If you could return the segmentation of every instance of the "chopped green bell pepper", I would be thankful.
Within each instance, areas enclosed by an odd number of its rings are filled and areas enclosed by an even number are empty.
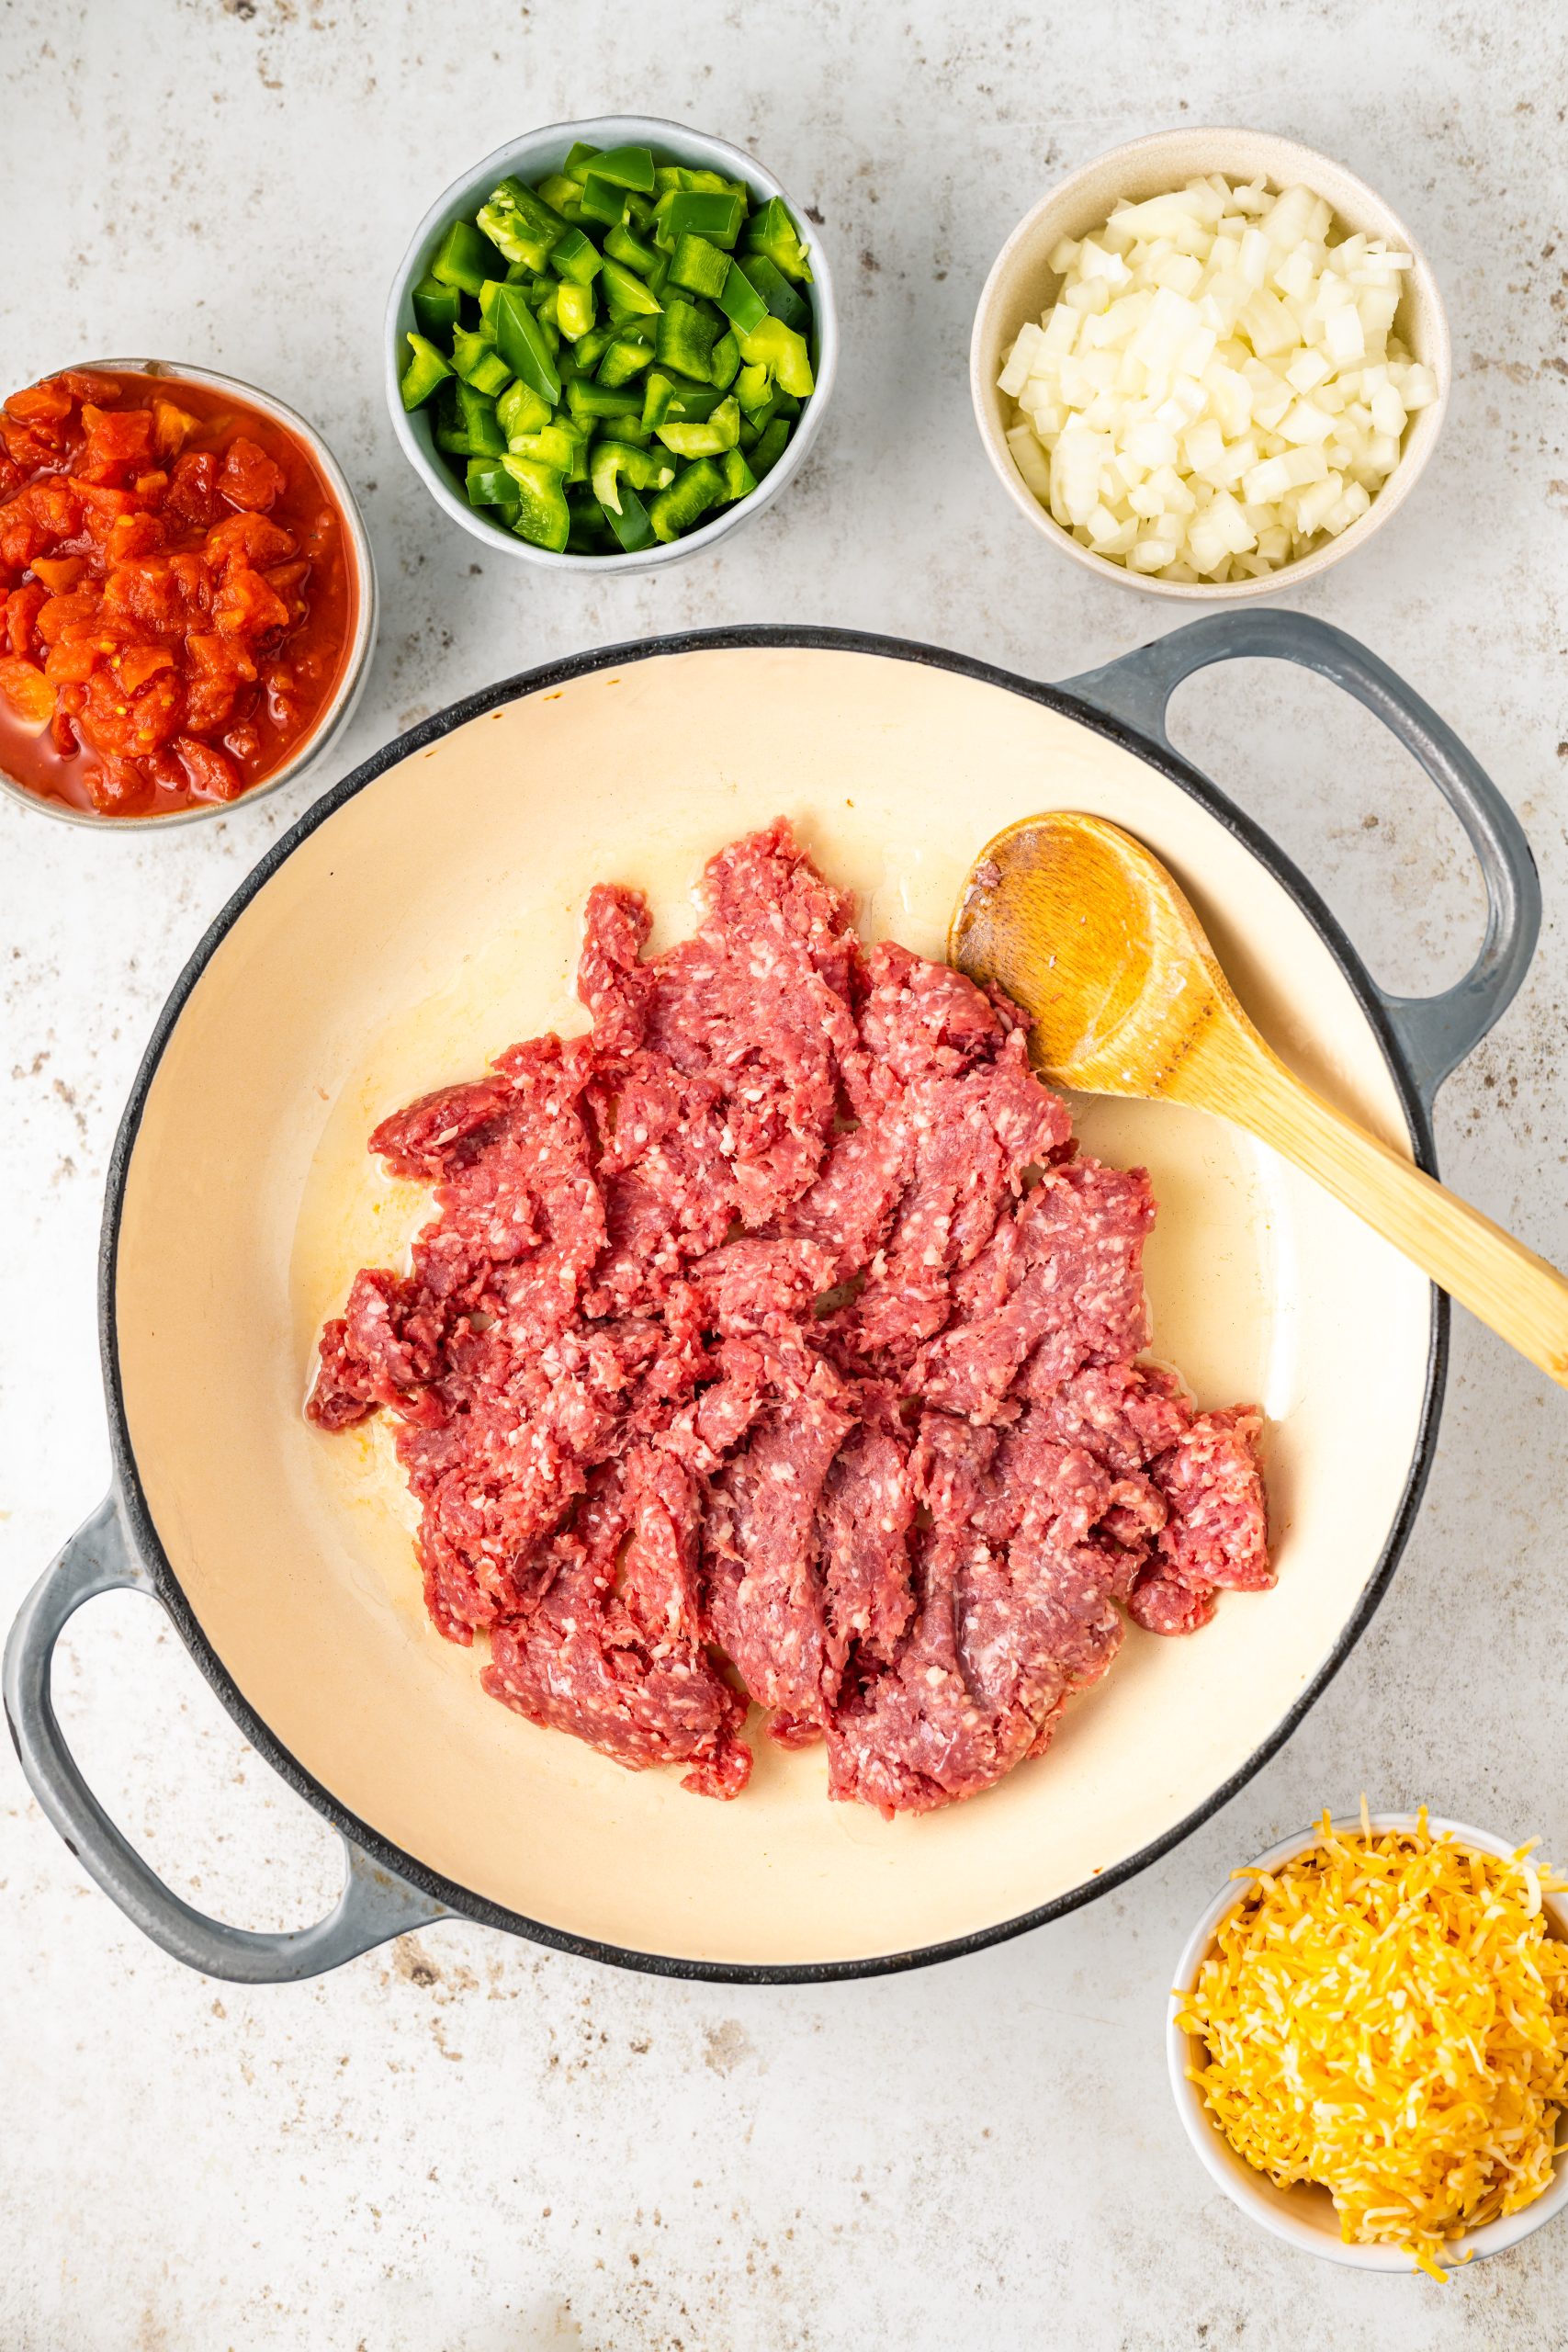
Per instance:
[[[619,507],[607,510],[612,529],[623,551],[636,552],[654,543],[654,531],[647,508],[635,490],[628,485],[622,485]]]
[[[769,404],[772,398],[772,380],[768,369],[759,364],[741,366],[734,385],[736,396],[742,410],[749,415],[754,415]]]
[[[795,413],[798,412],[799,403],[792,401],[790,397],[775,390],[765,405],[751,415],[749,421],[750,436],[743,431],[742,447],[753,447],[765,429],[776,420],[783,420],[787,426]]]
[[[562,175],[550,175],[540,181],[536,191],[542,200],[571,225],[581,225],[581,212],[582,181]]]
[[[588,374],[594,372],[612,342],[617,339],[617,331],[609,324],[600,323],[579,340],[574,352],[578,373]]]
[[[417,329],[427,338],[450,337],[460,323],[460,289],[456,286],[443,283],[428,272],[412,288],[412,299]]]
[[[574,554],[597,555],[615,552],[615,541],[610,526],[610,519],[589,491],[570,491],[568,497],[570,525],[568,550]]]
[[[510,262],[542,271],[555,245],[566,232],[567,224],[536,194],[513,176],[502,181],[477,213],[477,227]]]
[[[627,267],[608,255],[607,252],[602,266],[603,284],[608,314],[613,321],[631,316],[649,316],[658,314],[663,307],[658,297],[645,282]]]
[[[433,412],[434,420],[438,436],[442,429],[456,430],[457,423],[456,402],[456,376],[450,374],[438,387]]]
[[[661,257],[657,249],[636,235],[624,220],[610,228],[604,239],[604,249],[605,255],[646,280],[660,265]]]
[[[789,421],[776,417],[766,427],[749,455],[749,463],[758,481],[769,471],[782,455],[790,436],[791,427]]]
[[[561,398],[560,381],[544,329],[530,310],[519,288],[502,285],[493,300],[491,323],[499,352],[512,372],[554,407]]]
[[[644,390],[642,424],[654,429],[670,420],[705,420],[718,405],[722,395],[716,388],[698,384],[683,377],[673,377],[662,368],[652,368]]]
[[[781,390],[776,386],[772,389],[770,397],[762,406],[752,413],[750,420],[753,439],[776,419],[792,422],[800,413],[802,403],[795,397]]]
[[[472,222],[457,220],[450,224],[432,258],[429,274],[442,284],[477,297],[489,271],[491,250],[485,239]]]
[[[627,383],[649,365],[653,356],[650,346],[617,335],[606,347],[597,368],[598,380],[608,388],[618,388]]]
[[[691,458],[718,456],[738,447],[741,415],[737,402],[731,398],[719,404],[705,422],[668,421],[658,428],[658,437],[675,456]]]
[[[412,355],[400,381],[400,390],[404,410],[411,411],[423,404],[443,381],[452,377],[453,369],[438,348],[423,334],[411,332],[405,336]]]
[[[580,376],[566,387],[567,402],[571,415],[579,421],[640,416],[643,403],[641,395],[636,390],[611,387]]]
[[[727,391],[734,383],[741,366],[739,343],[734,330],[726,330],[715,345],[710,357],[709,369],[710,381],[721,391]]]
[[[458,433],[463,436],[467,454],[472,457],[501,457],[506,449],[506,436],[501,426],[495,401],[476,390],[472,386],[459,379],[455,384],[456,423]]]
[[[574,227],[568,230],[552,249],[549,258],[550,267],[560,278],[571,280],[584,287],[590,286],[600,270],[601,259],[598,250],[581,230]]]
[[[674,250],[684,234],[698,234],[727,250],[734,247],[745,218],[745,199],[730,192],[682,190],[665,197],[655,209],[656,240],[668,250]]]
[[[700,296],[716,300],[724,288],[731,266],[728,256],[716,244],[699,234],[688,232],[680,237],[674,248],[669,274],[669,282]]]
[[[655,427],[665,422],[670,413],[674,397],[674,384],[667,373],[654,367],[645,383],[641,420],[645,428]]]
[[[539,461],[509,455],[503,462],[519,492],[519,514],[513,529],[533,543],[555,551],[565,550],[570,522],[562,472]]]
[[[713,414],[724,397],[717,388],[692,383],[677,377],[674,380],[674,396],[671,412],[671,418],[705,421]]]
[[[807,255],[792,216],[780,198],[774,197],[749,220],[746,232],[748,248],[767,257],[785,277],[796,282],[808,284],[813,281]]]
[[[671,297],[660,319],[656,353],[661,364],[700,379],[707,377],[713,348],[718,338],[716,322],[696,309],[694,303]]]
[[[479,217],[449,228],[416,288],[404,397],[430,402],[434,441],[473,508],[539,546],[587,557],[673,539],[722,503],[746,498],[784,450],[812,384],[807,250],[787,208],[708,169],[655,164],[649,149],[598,150],[579,144],[559,169],[530,186],[510,177],[492,191]]]
[[[481,330],[468,331],[459,327],[453,335],[453,363],[458,375],[480,392],[492,397],[499,394],[512,379],[512,372],[496,349],[488,334]]]
[[[594,324],[596,307],[592,287],[569,279],[561,284],[556,299],[557,318],[562,336],[573,343],[589,333]]]
[[[585,221],[613,227],[624,220],[626,206],[626,191],[599,177],[595,172],[591,171],[585,182],[581,207]]]
[[[536,461],[566,475],[571,472],[580,437],[561,424],[552,423],[535,432],[512,436],[507,454],[526,461]]]
[[[739,263],[731,259],[727,262],[724,282],[713,297],[738,334],[751,334],[769,314],[766,303],[751,284]]]
[[[727,503],[745,496],[757,486],[757,480],[749,464],[745,454],[738,447],[726,452],[718,462],[724,481],[724,496]]]
[[[623,479],[638,491],[663,489],[673,478],[675,469],[669,459],[618,439],[605,439],[595,444],[592,455],[590,479],[594,496],[611,514],[619,510]]]
[[[515,379],[500,397],[497,403],[498,421],[510,440],[514,436],[537,432],[549,423],[554,413],[552,406],[529,386]]]
[[[667,543],[691,529],[709,509],[724,496],[724,477],[710,458],[704,458],[682,468],[673,482],[657,494],[648,511],[655,537]]]
[[[466,490],[470,503],[479,506],[506,506],[515,508],[519,503],[516,484],[505,468],[504,461],[488,458],[475,458],[468,461],[466,471]]]
[[[783,390],[803,397],[814,390],[814,379],[805,337],[773,315],[740,341],[741,356],[746,363],[767,366]]]
[[[655,187],[655,166],[651,151],[645,146],[624,145],[599,153],[592,157],[588,175],[626,190],[652,193]]]
[[[797,332],[804,334],[810,322],[810,311],[807,303],[763,253],[748,253],[742,265],[747,278],[772,313]]]

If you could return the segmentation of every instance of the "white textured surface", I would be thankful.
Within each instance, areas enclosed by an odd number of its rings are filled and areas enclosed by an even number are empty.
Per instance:
[[[1563,124],[1568,24],[1548,10],[1469,0],[1437,12],[1348,0],[1204,10],[808,4],[372,6],[370,0],[128,0],[79,11],[17,0],[0,9],[0,299],[6,388],[85,354],[143,350],[265,381],[323,426],[364,498],[385,592],[382,649],[344,767],[453,696],[547,656],[682,625],[779,618],[861,625],[942,641],[1033,674],[1067,675],[1164,628],[1165,612],[1034,546],[987,475],[967,411],[964,368],[971,305],[1004,232],[1049,178],[1140,130],[1227,118],[1283,130],[1337,155],[1382,190],[1421,235],[1449,299],[1459,369],[1447,438],[1408,513],[1300,602],[1361,635],[1457,723],[1525,816],[1544,868],[1548,928],[1525,996],[1442,1098],[1447,1176],[1551,1255],[1567,1256],[1562,789],[1568,775]],[[1328,1802],[1433,1805],[1568,1849],[1568,1803],[1551,1737],[1564,1668],[1559,1497],[1568,1484],[1568,1404],[1461,1316],[1441,1447],[1419,1529],[1372,1632],[1289,1748],[1201,1834],[1124,1891],[1040,1934],[934,1973],[820,1991],[706,1988],[628,1977],[458,1925],[436,1929],[301,1990],[250,1994],[186,1974],[122,1924],[0,1761],[0,2346],[6,2352],[528,2351],[545,2346],[738,2352],[1006,2343],[1387,2352],[1559,2346],[1568,2335],[1561,2229],[1446,2286],[1359,2278],[1283,2253],[1213,2194],[1183,2142],[1162,2077],[1162,1998],[1185,1928],[1223,1873]],[[844,365],[821,448],[786,499],[714,557],[647,582],[566,586],[491,561],[439,517],[399,461],[380,404],[378,332],[387,277],[420,210],[467,162],[530,123],[626,105],[702,123],[752,149],[822,213],[841,288]],[[305,800],[302,791],[144,844],[0,810],[1,1182],[11,1235],[0,1358],[0,1600],[5,1615],[105,1482],[92,1283],[101,1182],[117,1116],[154,1012],[209,917]],[[1176,732],[1315,876],[1383,977],[1413,989],[1455,977],[1479,935],[1479,894],[1454,826],[1374,725],[1314,682],[1248,665],[1186,690]],[[151,1606],[125,1597],[79,1618],[57,1669],[62,1713],[95,1783],[177,1888],[252,1925],[300,1921],[326,1905],[338,1868],[331,1835],[254,1760]]]

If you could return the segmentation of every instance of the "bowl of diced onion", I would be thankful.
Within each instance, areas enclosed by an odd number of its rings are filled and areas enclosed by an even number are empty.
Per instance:
[[[1432,2274],[1510,2248],[1568,2205],[1568,2165],[1559,2153],[1568,2085],[1568,1907],[1563,1884],[1530,1849],[1463,1824],[1422,1814],[1367,1814],[1318,1823],[1235,1873],[1200,1917],[1178,1964],[1166,2027],[1169,2078],[1186,2135],[1213,2180],[1255,2223],[1298,2250],[1365,2270]]]
[[[1234,601],[1296,583],[1359,547],[1408,496],[1439,435],[1451,369],[1447,320],[1431,270],[1397,215],[1345,167],[1290,140],[1246,130],[1196,129],[1147,137],[1111,151],[1059,185],[1023,218],[998,254],[979,300],[971,342],[971,399],[988,458],[1016,507],[1043,536],[1086,566],[1156,594],[1194,601]]]

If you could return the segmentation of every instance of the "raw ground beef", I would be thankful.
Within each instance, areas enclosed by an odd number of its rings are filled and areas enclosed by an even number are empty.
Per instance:
[[[386,1408],[422,1518],[418,1545],[430,1615],[454,1642],[487,1635],[486,1690],[536,1723],[570,1732],[630,1769],[676,1762],[697,1792],[734,1797],[749,1778],[748,1700],[784,1746],[825,1742],[831,1795],[917,1812],[976,1793],[1047,1745],[1068,1696],[1104,1674],[1131,1620],[1156,1634],[1187,1634],[1208,1621],[1218,1591],[1270,1584],[1254,1408],[1196,1412],[1175,1375],[1137,1360],[1149,1337],[1140,1258],[1156,1210],[1147,1177],[1078,1154],[1065,1105],[1032,1076],[1018,1010],[892,943],[862,946],[849,899],[820,876],[782,822],[727,848],[705,869],[701,928],[660,959],[643,961],[649,916],[637,893],[606,885],[590,894],[578,982],[592,1032],[515,1046],[478,1082],[444,1089],[385,1120],[370,1141],[391,1172],[434,1185],[436,1215],[415,1239],[407,1274],[365,1268],[322,1337],[310,1417],[331,1431]]]

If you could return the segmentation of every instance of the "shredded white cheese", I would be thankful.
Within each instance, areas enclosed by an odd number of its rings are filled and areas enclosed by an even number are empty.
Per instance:
[[[1340,235],[1327,202],[1300,185],[1272,196],[1261,181],[1237,187],[1216,175],[1140,203],[1122,202],[1096,234],[1061,243],[1048,258],[1062,285],[1040,323],[1025,322],[1006,358],[999,388],[1017,401],[1021,418],[1006,436],[1023,481],[1082,545],[1133,570],[1190,582],[1266,575],[1359,518],[1399,460],[1407,415],[1436,398],[1437,382],[1392,332],[1410,256],[1363,234]]]

